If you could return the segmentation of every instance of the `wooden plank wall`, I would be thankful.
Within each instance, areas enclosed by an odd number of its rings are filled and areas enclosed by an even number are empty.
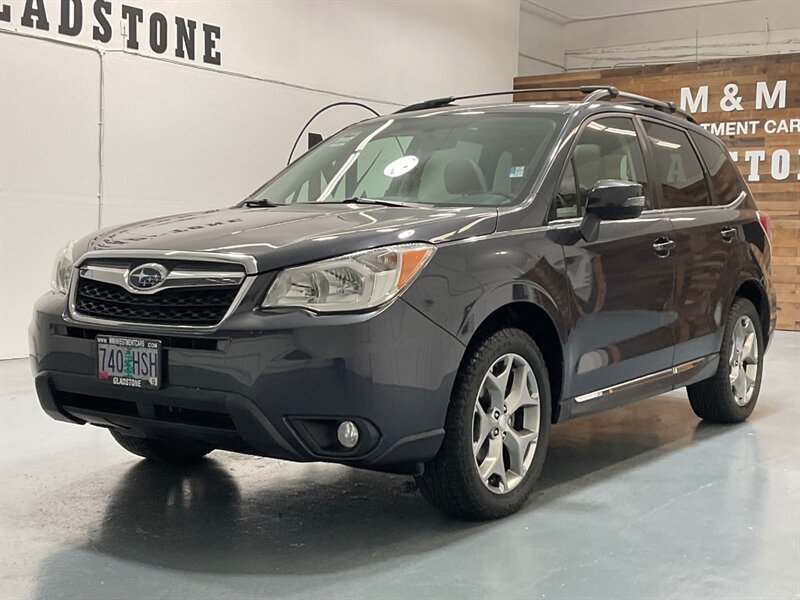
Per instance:
[[[746,178],[760,208],[769,213],[772,221],[772,241],[773,251],[772,274],[778,293],[778,329],[800,330],[800,54],[778,55],[566,73],[538,76],[517,77],[514,81],[515,89],[560,86],[597,85],[613,85],[623,90],[673,102],[680,107],[681,89],[688,86],[691,97],[696,98],[700,86],[708,86],[708,105],[705,113],[700,105],[693,115],[700,124],[757,121],[756,124],[740,125],[746,132],[719,135],[734,154],[738,154],[737,165]],[[756,110],[757,82],[765,82],[770,96],[779,81],[786,81],[785,107],[781,108],[778,102],[771,110],[762,95],[761,110]],[[746,160],[745,152],[765,151],[764,161]],[[542,99],[542,94],[517,94],[515,99],[519,101]],[[736,102],[726,98],[726,87],[733,83],[737,88],[727,87],[728,97],[740,98],[741,111],[735,108]],[[785,177],[784,161],[788,150],[789,174]],[[789,131],[776,131],[781,121],[789,127]],[[757,162],[757,174],[751,172],[751,162]]]

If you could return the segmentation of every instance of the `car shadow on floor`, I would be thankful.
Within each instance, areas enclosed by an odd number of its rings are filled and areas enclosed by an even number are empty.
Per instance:
[[[485,534],[495,523],[472,523],[451,519],[428,506],[415,489],[411,478],[317,464],[295,465],[254,458],[237,458],[222,453],[195,466],[180,468],[141,461],[124,473],[110,497],[98,527],[87,533],[81,551],[173,570],[205,574],[302,575],[334,573],[423,553],[457,542],[465,537]],[[515,519],[535,522],[537,510],[595,482],[624,475],[624,471],[743,427],[752,428],[749,422],[735,427],[707,425],[695,419],[684,396],[672,394],[554,427],[545,471],[533,499]],[[41,582],[40,595],[46,596],[54,574],[90,568],[84,559],[80,567],[66,564],[52,572],[55,553]],[[255,466],[267,465],[262,475]],[[769,413],[760,408],[758,418]]]

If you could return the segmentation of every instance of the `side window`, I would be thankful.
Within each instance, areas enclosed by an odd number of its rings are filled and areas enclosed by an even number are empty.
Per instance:
[[[715,142],[699,134],[691,134],[694,140],[710,174],[716,194],[716,202],[723,205],[731,203],[738,198],[742,191],[737,169],[733,163],[728,153]]]
[[[645,129],[650,140],[656,165],[659,184],[662,190],[662,208],[699,207],[711,205],[711,201],[701,164],[685,132],[650,121],[645,121]]]
[[[551,219],[573,218],[578,216],[578,195],[576,189],[575,178],[572,159],[570,159],[565,168],[559,188],[556,196],[551,215]]]
[[[610,179],[631,181],[642,185],[645,197],[645,208],[652,208],[640,142],[632,120],[626,117],[607,117],[591,121],[581,132],[574,148],[570,162],[565,169],[555,201],[555,218],[581,217],[589,195],[598,180]]]

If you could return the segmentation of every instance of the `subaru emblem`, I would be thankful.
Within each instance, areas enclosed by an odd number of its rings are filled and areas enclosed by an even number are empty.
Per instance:
[[[128,274],[127,278],[129,286],[135,290],[145,291],[154,289],[162,285],[167,278],[168,272],[165,267],[157,263],[148,263],[139,266],[131,270]]]

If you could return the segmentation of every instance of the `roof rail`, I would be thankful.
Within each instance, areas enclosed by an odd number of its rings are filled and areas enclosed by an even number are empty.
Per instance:
[[[579,92],[583,94],[591,94],[598,91],[603,91],[607,93],[618,93],[618,90],[612,86],[576,86],[572,87],[562,87],[517,89],[491,92],[458,96],[451,96],[426,100],[406,106],[396,111],[395,114],[420,110],[449,106],[454,102],[460,100],[471,99],[502,95],[508,95],[522,93],[536,93]]]
[[[516,89],[458,96],[451,96],[431,99],[409,105],[397,110],[394,114],[450,106],[456,101],[461,100],[522,93],[542,93],[579,92],[586,95],[582,103],[596,102],[605,99],[625,98],[632,101],[625,104],[635,104],[644,106],[670,114],[676,114],[697,125],[697,122],[691,114],[678,108],[673,102],[662,101],[640,95],[619,90],[617,87],[609,85],[582,85],[584,86],[564,87],[520,88]]]
[[[674,102],[663,101],[637,94],[621,91],[614,87],[610,87],[606,89],[600,88],[587,96],[584,102],[592,102],[605,99],[624,98],[632,101],[625,104],[635,104],[645,106],[663,112],[670,114],[675,114],[683,117],[693,124],[697,124],[697,122],[691,114],[677,107]]]

